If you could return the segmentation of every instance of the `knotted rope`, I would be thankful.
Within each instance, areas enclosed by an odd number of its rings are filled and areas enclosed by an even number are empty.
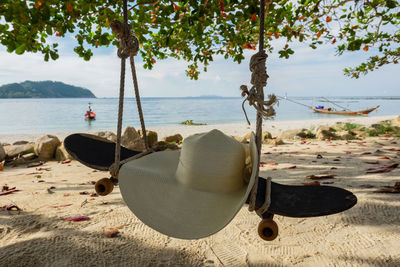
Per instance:
[[[260,11],[259,15],[260,19],[259,36],[259,52],[252,56],[250,62],[250,70],[252,73],[251,80],[252,88],[249,90],[246,85],[239,86],[242,91],[242,97],[247,96],[242,103],[242,107],[248,124],[250,124],[244,106],[245,101],[248,101],[250,105],[254,107],[257,111],[256,138],[256,143],[258,155],[258,167],[260,162],[262,138],[262,123],[263,119],[267,119],[272,117],[276,114],[273,106],[277,101],[276,95],[268,95],[269,100],[264,102],[264,88],[267,84],[268,76],[266,72],[266,62],[267,56],[264,49],[264,29],[265,11],[266,9],[268,13],[269,5],[273,0],[269,0],[267,4],[267,10],[265,7],[265,0],[260,0]],[[268,177],[264,204],[256,210],[257,214],[262,214],[268,210],[270,203],[271,178]],[[259,166],[257,170],[255,182],[250,194],[249,211],[254,211],[256,207],[255,207],[258,182]]]
[[[139,44],[138,40],[133,34],[131,28],[132,28],[130,24],[119,22],[121,21],[115,20],[111,22],[110,26],[114,34],[120,41],[119,47],[117,53],[118,57],[122,58],[120,59],[125,59],[130,56],[136,56],[139,48]]]
[[[134,56],[136,56],[139,48],[139,43],[137,38],[133,35],[131,26],[128,22],[127,13],[127,0],[123,0],[123,13],[124,21],[123,23],[117,20],[112,21],[110,27],[115,35],[120,41],[119,47],[117,53],[118,57],[121,58],[121,65],[120,88],[118,116],[117,135],[114,164],[111,165],[109,169],[112,177],[117,179],[118,177],[119,169],[123,162],[127,162],[127,159],[121,162],[120,157],[121,132],[122,128],[123,106],[124,98],[125,76],[125,72],[126,58],[130,57],[130,61],[133,81],[135,90],[135,96],[142,129],[142,132],[146,150],[149,148],[148,143],[141,105],[139,92],[135,68],[134,61]],[[141,157],[144,152],[135,156]]]

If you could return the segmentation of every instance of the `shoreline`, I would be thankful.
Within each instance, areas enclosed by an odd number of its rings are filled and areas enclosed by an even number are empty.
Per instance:
[[[283,131],[295,129],[316,127],[322,125],[331,125],[337,122],[347,122],[368,125],[381,121],[395,119],[398,115],[389,115],[387,116],[361,117],[328,118],[324,119],[298,120],[280,121],[264,121],[263,126],[263,131],[269,131],[273,136],[278,134]],[[157,132],[159,140],[166,136],[178,133],[185,137],[196,133],[209,131],[213,129],[218,129],[228,134],[236,136],[242,136],[251,131],[255,131],[255,123],[253,123],[249,126],[246,122],[241,123],[212,124],[208,125],[194,125],[192,126],[184,125],[149,127],[145,129]],[[49,134],[57,136],[61,141],[68,135],[79,132],[80,131],[65,131],[63,132],[29,133],[13,134],[4,134],[0,133],[0,143],[12,143],[18,141],[25,141],[34,142],[44,135]],[[101,131],[111,131],[115,133],[117,129],[101,129],[103,130],[83,131],[86,133],[95,133]],[[137,130],[141,128],[138,126]]]

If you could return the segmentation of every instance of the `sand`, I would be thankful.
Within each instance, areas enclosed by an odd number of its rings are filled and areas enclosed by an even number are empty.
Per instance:
[[[285,130],[316,127],[320,125],[331,125],[336,122],[347,122],[363,124],[367,125],[370,124],[385,120],[393,120],[398,116],[385,116],[363,117],[349,117],[345,116],[340,118],[332,118],[309,120],[303,120],[273,121],[275,120],[264,121],[263,126],[263,130],[269,131],[276,135]],[[250,131],[250,130],[255,131],[255,123],[248,125],[245,121],[242,123],[230,123],[226,124],[189,126],[185,125],[150,127],[145,128],[148,130],[157,131],[159,139],[172,134],[179,133],[184,137],[188,136],[195,133],[208,131],[212,129],[219,129],[225,133],[238,136],[242,136]],[[46,134],[52,134],[58,136],[61,140],[70,134],[75,133],[76,132],[48,132],[44,133],[35,133],[13,134],[0,134],[0,143],[11,143],[22,140],[32,142],[34,142]],[[116,128],[114,129],[102,129],[104,130],[108,130],[116,133]],[[88,131],[88,133],[94,133],[99,131]]]
[[[262,161],[278,164],[274,166],[264,165],[260,170],[260,176],[270,176],[275,182],[298,185],[309,180],[304,177],[314,174],[336,174],[335,179],[325,180],[336,186],[352,191],[358,197],[358,204],[351,209],[338,214],[313,218],[293,218],[274,216],[280,231],[278,238],[268,243],[258,237],[257,228],[260,219],[256,214],[248,212],[246,205],[227,227],[210,237],[198,240],[182,240],[168,237],[153,230],[140,222],[124,203],[117,186],[110,195],[103,197],[91,197],[80,192],[94,193],[92,182],[108,176],[107,172],[95,171],[75,161],[65,164],[52,161],[36,168],[18,167],[6,167],[0,174],[0,183],[21,190],[12,194],[0,196],[0,206],[12,203],[23,209],[20,213],[0,210],[0,266],[292,266],[400,266],[400,194],[375,193],[374,191],[400,181],[400,167],[386,173],[366,174],[366,169],[400,162],[400,138],[380,137],[353,141],[289,141],[284,145],[275,147],[263,145]],[[193,132],[207,130],[208,126],[165,129],[165,134],[179,132],[186,136]],[[240,135],[248,131],[247,126],[236,128],[221,124],[218,128],[232,134]],[[109,227],[117,228],[121,234],[114,238],[105,237],[102,230]],[[64,219],[74,215],[89,216],[89,221],[71,222]],[[276,132],[285,126],[275,127]],[[292,124],[285,127],[299,128]],[[367,164],[376,160],[379,164]]]

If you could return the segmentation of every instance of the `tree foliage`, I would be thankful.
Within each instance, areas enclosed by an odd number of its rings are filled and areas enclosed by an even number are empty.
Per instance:
[[[141,45],[140,53],[145,63],[143,67],[151,69],[157,60],[170,57],[189,61],[187,73],[191,78],[197,79],[201,64],[205,69],[217,54],[240,63],[244,58],[244,49],[255,49],[258,41],[258,9],[259,1],[251,0],[244,1],[234,0],[205,0],[201,1],[189,0],[176,1],[172,0],[141,0],[128,2],[128,18]],[[265,21],[265,46],[271,53],[275,48],[281,58],[287,58],[295,52],[292,48],[294,43],[306,43],[313,49],[328,43],[335,46],[338,56],[347,51],[368,51],[368,55],[374,54],[358,66],[344,70],[347,75],[357,78],[361,75],[387,64],[397,64],[400,57],[400,17],[399,2],[395,0],[283,0],[270,2]],[[71,35],[76,39],[77,45],[73,50],[86,61],[93,55],[92,48],[101,46],[118,45],[109,27],[111,21],[115,19],[122,20],[122,0],[38,0],[32,1],[12,0],[8,1],[0,0],[0,42],[10,53],[41,52],[46,60],[59,58],[57,38]],[[277,48],[274,39],[281,39]]]

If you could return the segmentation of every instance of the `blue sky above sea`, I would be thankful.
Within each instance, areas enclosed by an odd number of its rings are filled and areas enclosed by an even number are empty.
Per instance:
[[[294,44],[295,55],[288,59],[282,59],[277,56],[278,48],[267,58],[267,71],[270,77],[265,92],[282,96],[286,94],[290,96],[400,96],[400,84],[397,77],[400,72],[400,65],[389,65],[384,67],[358,79],[354,79],[344,76],[343,71],[345,67],[355,66],[373,54],[374,50],[346,53],[340,56],[336,56],[333,46],[325,45],[315,50],[303,44]],[[7,53],[5,47],[0,46],[0,85],[28,80],[37,81],[47,80],[58,81],[90,89],[98,97],[119,97],[120,61],[116,54],[116,47],[92,49],[94,55],[90,61],[85,61],[72,51],[76,43],[72,36],[70,37],[53,39],[59,42],[60,58],[56,61],[45,62],[41,54],[26,53],[21,55]],[[185,74],[188,62],[172,59],[158,60],[152,70],[143,69],[142,59],[137,57],[136,66],[140,92],[142,97],[190,97],[206,95],[215,95],[227,97],[240,97],[239,87],[243,84],[250,85],[250,73],[248,65],[251,55],[256,52],[252,50],[245,53],[246,58],[241,64],[218,57],[208,67],[208,71],[200,74],[199,81],[190,80]],[[133,86],[129,71],[127,73],[125,97],[134,97]],[[276,39],[273,44],[277,47],[283,47],[285,43]]]

